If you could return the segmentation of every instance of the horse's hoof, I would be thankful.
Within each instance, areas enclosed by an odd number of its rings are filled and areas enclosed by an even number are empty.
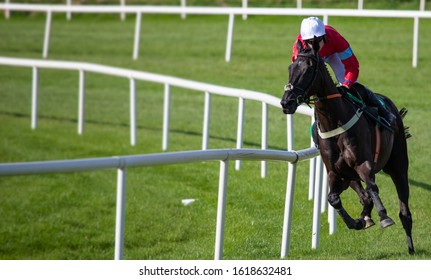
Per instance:
[[[365,221],[363,220],[365,219],[359,218],[361,219],[356,219],[354,225],[354,229],[359,230],[364,229],[366,225]]]
[[[365,216],[367,217],[364,217],[365,224],[364,229],[367,229],[375,225],[375,223],[371,217]]]
[[[385,218],[386,219],[380,221],[380,224],[382,228],[385,228],[395,224],[395,222],[390,218],[389,217]]]

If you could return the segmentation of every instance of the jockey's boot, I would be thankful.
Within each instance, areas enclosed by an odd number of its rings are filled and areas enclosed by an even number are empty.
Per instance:
[[[377,96],[377,95],[368,90],[367,89],[368,97],[368,105],[376,107],[378,110],[378,115],[380,116],[380,120],[386,125],[393,130],[396,128],[396,116],[391,112],[387,109],[383,102]]]

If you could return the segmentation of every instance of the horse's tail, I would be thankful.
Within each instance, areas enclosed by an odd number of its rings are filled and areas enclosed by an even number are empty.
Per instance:
[[[412,137],[412,136],[409,131],[409,127],[403,125],[404,129],[405,138],[407,139],[411,137]],[[400,115],[403,120],[404,118],[408,112],[408,110],[407,109],[403,107],[399,112]]]

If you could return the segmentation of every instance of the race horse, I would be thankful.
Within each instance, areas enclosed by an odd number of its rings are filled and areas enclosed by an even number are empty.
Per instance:
[[[313,43],[313,47],[304,47],[299,41],[297,47],[299,51],[297,58],[289,67],[289,82],[285,87],[284,93],[280,103],[285,114],[294,114],[299,105],[314,103],[314,109],[318,131],[317,144],[326,168],[329,188],[328,201],[335,209],[349,229],[364,229],[374,225],[371,215],[371,211],[375,204],[380,220],[380,226],[384,228],[394,224],[393,220],[389,217],[380,197],[378,188],[375,182],[375,174],[382,170],[391,177],[396,188],[400,204],[399,216],[406,234],[409,253],[413,255],[414,251],[412,236],[412,216],[408,205],[409,195],[407,139],[410,135],[403,123],[403,118],[407,111],[403,108],[399,111],[391,100],[385,96],[378,94],[379,98],[384,101],[385,105],[396,116],[396,124],[391,128],[379,126],[378,118],[373,120],[367,113],[366,106],[359,106],[352,102],[352,98],[348,98],[346,92],[339,91],[323,61],[317,53],[319,48],[318,43]],[[359,195],[363,210],[360,218],[354,220],[343,207],[340,196],[350,185]],[[361,182],[365,182],[366,188],[362,187]]]

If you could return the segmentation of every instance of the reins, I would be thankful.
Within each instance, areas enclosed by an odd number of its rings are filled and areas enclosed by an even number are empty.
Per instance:
[[[342,96],[342,94],[338,93],[333,93],[335,94],[326,95],[328,96],[319,97],[315,97],[311,100],[314,102],[316,102],[332,99],[337,98],[341,98]]]
[[[310,84],[306,90],[302,89],[302,88],[297,87],[295,88],[303,92],[303,95],[305,95],[311,87],[319,71],[318,70],[319,66],[318,68],[320,58],[317,56],[311,55],[308,53],[302,53],[298,54],[298,57],[302,57],[309,58],[316,62],[316,65]],[[313,103],[325,100],[333,99],[334,98],[338,98],[342,97],[342,94],[338,93],[334,93],[326,96],[320,97],[314,96],[316,97],[310,98],[303,98],[303,100],[297,100],[297,103],[301,103],[298,101],[302,101],[310,107],[310,103]],[[293,85],[289,84],[288,86],[290,86],[293,90]]]

